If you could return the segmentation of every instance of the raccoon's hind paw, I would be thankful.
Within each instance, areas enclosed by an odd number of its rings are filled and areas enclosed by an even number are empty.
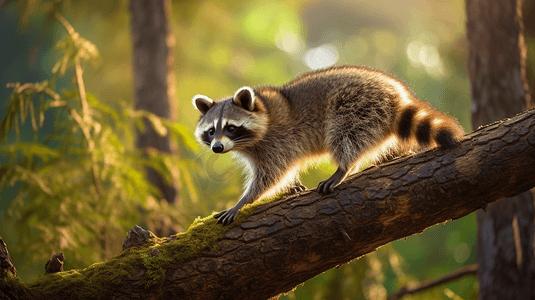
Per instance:
[[[234,222],[239,212],[239,210],[234,207],[231,208],[221,212],[214,215],[214,218],[218,219],[218,224],[223,224],[221,225],[226,226]]]
[[[324,181],[320,182],[320,183],[317,188],[317,192],[321,194],[326,194],[331,193],[335,190],[333,189],[340,184],[347,174],[347,171],[344,170],[339,167],[335,173],[328,179]]]
[[[320,182],[317,188],[317,192],[322,195],[331,193],[333,192],[335,187],[338,183],[337,183],[330,178],[326,180],[321,182]]]
[[[290,187],[287,193],[287,195],[299,194],[298,193],[308,190],[307,189],[307,187],[301,184],[296,186]]]

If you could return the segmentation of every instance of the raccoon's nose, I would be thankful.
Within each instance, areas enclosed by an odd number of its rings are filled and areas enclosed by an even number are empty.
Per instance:
[[[224,151],[224,147],[222,143],[220,142],[216,142],[212,147],[213,152],[218,153],[220,153]]]

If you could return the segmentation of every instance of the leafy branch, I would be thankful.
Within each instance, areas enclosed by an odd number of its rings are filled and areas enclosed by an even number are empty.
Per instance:
[[[42,260],[58,247],[65,248],[65,254],[72,258],[73,265],[85,264],[103,259],[111,255],[114,240],[129,228],[132,223],[138,223],[142,220],[149,224],[164,211],[172,224],[179,224],[180,216],[177,209],[162,205],[154,199],[160,197],[159,191],[145,180],[144,167],[149,166],[158,171],[167,181],[173,180],[171,171],[178,162],[169,155],[153,151],[145,158],[138,150],[132,148],[135,124],[142,129],[144,116],[159,135],[170,135],[185,142],[182,150],[191,152],[191,158],[196,149],[188,146],[195,144],[188,131],[182,126],[160,118],[146,111],[135,111],[131,108],[120,105],[108,106],[86,91],[83,75],[87,65],[91,63],[96,65],[100,59],[98,50],[94,44],[80,36],[61,14],[54,12],[53,16],[69,33],[57,43],[55,48],[62,54],[52,70],[51,79],[36,83],[10,83],[6,86],[12,89],[6,114],[0,125],[0,150],[2,162],[0,166],[0,190],[13,189],[13,199],[6,199],[10,204],[6,214],[0,221],[2,227],[15,229],[20,242],[14,249],[15,253],[32,253],[27,262]],[[69,70],[74,70],[75,87],[56,91],[56,80],[68,74]],[[196,168],[193,162],[183,158],[183,166]],[[194,184],[186,184],[191,190],[187,195],[196,196]],[[28,131],[33,131],[33,143],[25,138]],[[54,127],[52,134],[44,135],[43,128],[50,128]],[[185,179],[191,178],[190,171],[181,169]],[[94,245],[100,245],[101,251],[94,252]],[[56,122],[51,125],[50,116],[56,116]],[[44,137],[47,143],[41,144],[38,139]],[[31,128],[23,126],[29,120]],[[15,131],[15,140],[10,134]]]
[[[73,118],[81,129],[88,144],[88,150],[91,156],[92,166],[91,164],[93,181],[97,195],[101,198],[101,186],[97,162],[95,155],[95,144],[92,138],[90,130],[92,123],[90,108],[87,101],[85,86],[83,79],[83,70],[81,64],[81,59],[94,59],[98,57],[98,50],[92,43],[80,37],[79,35],[65,18],[57,12],[53,15],[63,26],[69,34],[70,39],[65,40],[65,45],[59,44],[61,49],[65,51],[64,59],[58,62],[52,71],[55,73],[59,70],[63,75],[70,60],[74,63],[76,79],[82,110],[82,115],[81,117],[75,109],[70,110]],[[74,51],[69,52],[70,48],[66,45],[73,47]]]

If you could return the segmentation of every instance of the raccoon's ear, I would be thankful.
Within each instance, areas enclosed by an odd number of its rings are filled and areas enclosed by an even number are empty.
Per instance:
[[[252,88],[246,86],[241,88],[235,93],[235,94],[233,98],[233,103],[249,111],[253,111],[255,104],[255,94]]]
[[[203,95],[195,95],[193,98],[192,102],[195,108],[204,116],[207,112],[214,104],[213,100]]]

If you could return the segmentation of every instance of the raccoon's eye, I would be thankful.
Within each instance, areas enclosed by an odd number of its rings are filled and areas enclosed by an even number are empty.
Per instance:
[[[236,129],[236,127],[232,125],[229,126],[228,127],[227,125],[226,130],[231,133],[235,131]]]
[[[215,133],[215,129],[214,128],[210,128],[208,132],[209,136],[213,136]]]

